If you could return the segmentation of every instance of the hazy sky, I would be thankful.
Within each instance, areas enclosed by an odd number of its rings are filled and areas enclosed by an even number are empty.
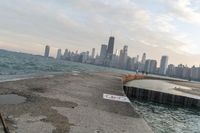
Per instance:
[[[129,45],[129,55],[132,56],[146,52],[148,58],[154,58],[160,60],[160,55],[169,55],[170,59],[170,63],[178,64],[180,63],[192,65],[200,65],[200,0],[0,0],[0,48],[37,54],[43,54],[44,49],[44,45],[50,45],[52,47],[51,55],[55,55],[57,48],[76,50],[82,51],[91,50],[93,46],[99,51],[101,43],[108,43],[108,38],[111,34],[116,37],[115,49],[120,49],[125,45]]]

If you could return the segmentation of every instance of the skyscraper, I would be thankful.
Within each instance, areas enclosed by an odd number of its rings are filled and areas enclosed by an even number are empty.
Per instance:
[[[66,59],[68,56],[68,51],[69,53],[68,49],[65,49],[64,55],[64,59]]]
[[[127,68],[128,52],[128,47],[126,44],[121,51],[120,49],[119,65],[119,67],[124,69]]]
[[[126,44],[123,49],[123,68],[125,69],[127,67],[128,53],[128,46]]]
[[[144,72],[149,73],[150,73],[151,61],[149,58],[148,60],[146,60],[144,67]]]
[[[157,65],[157,61],[155,60],[151,60],[150,65],[150,73],[154,74],[155,72],[156,74]]]
[[[50,46],[46,45],[45,50],[44,57],[49,57],[50,50]]]
[[[168,76],[175,76],[176,74],[176,69],[175,65],[172,64],[168,65],[168,67],[166,73]]]
[[[143,64],[145,64],[146,58],[146,53],[143,53],[142,59],[141,62]]]
[[[138,64],[139,61],[139,55],[137,55],[136,60]]]
[[[56,60],[57,59],[61,59],[62,55],[61,51],[62,53],[61,49],[58,49],[57,54]]]
[[[113,54],[114,46],[114,37],[110,37],[109,39],[107,53],[108,57],[111,59]]]
[[[109,66],[110,63],[112,59],[114,47],[114,39],[115,41],[114,37],[111,36],[109,39],[108,46],[105,59],[104,61],[104,65]]]
[[[91,56],[94,60],[95,56],[95,48],[92,48],[92,54]]]
[[[99,65],[103,65],[104,63],[104,62],[106,55],[107,49],[107,45],[103,44],[101,46],[100,56],[97,57],[95,61],[95,64]]]
[[[106,55],[107,49],[107,45],[103,44],[101,46],[100,57],[104,59]]]
[[[167,70],[168,64],[168,56],[162,56],[160,63],[160,67],[159,74],[164,75],[165,75]]]

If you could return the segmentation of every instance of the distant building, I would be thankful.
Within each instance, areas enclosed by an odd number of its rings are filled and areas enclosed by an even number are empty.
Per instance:
[[[68,51],[69,53],[68,49],[65,49],[64,55],[64,59],[67,59],[68,55]]]
[[[157,65],[157,61],[155,60],[151,60],[150,65],[150,72],[151,74],[155,74],[156,73]]]
[[[114,42],[115,38],[114,37],[110,37],[109,39],[108,46],[105,59],[104,61],[104,65],[109,66],[110,63],[112,59],[114,47]]]
[[[110,62],[110,67],[116,67],[114,68],[118,67],[119,57],[117,54],[114,54],[112,57],[111,64]]]
[[[107,49],[107,45],[103,44],[101,46],[100,56],[97,57],[95,61],[95,64],[99,65],[103,65],[106,55]]]
[[[199,80],[199,68],[198,68],[194,66],[191,68],[191,71],[190,76],[192,80]]]
[[[119,68],[123,68],[123,50],[120,50],[119,59],[118,69]]]
[[[145,61],[144,72],[149,73],[150,73],[151,61],[152,60],[147,60]]]
[[[146,60],[146,53],[143,53],[142,59],[141,62],[143,64],[145,64]]]
[[[89,58],[89,53],[90,55],[89,51],[86,51],[86,55],[87,61]]]
[[[107,45],[103,44],[101,46],[100,57],[105,58],[106,56],[107,49]]]
[[[138,64],[139,61],[139,55],[137,55],[136,60]]]
[[[157,61],[155,60],[147,60],[145,61],[144,72],[145,72],[149,73],[154,74],[156,73],[157,63]]]
[[[179,64],[177,68],[176,66],[176,71],[175,76],[179,78],[182,78],[183,77],[183,73],[184,65],[180,64]]]
[[[56,59],[61,59],[62,55],[62,51],[63,50],[59,49],[58,48],[57,55]]]
[[[92,52],[91,58],[93,58],[94,60],[95,56],[95,47],[94,49],[93,47]]]
[[[49,57],[50,51],[50,46],[46,45],[45,50],[44,57]]]
[[[133,57],[131,61],[131,70],[134,70],[134,72],[137,68],[137,62],[135,57]]]
[[[165,75],[167,70],[168,64],[168,56],[162,56],[160,63],[160,67],[159,74],[161,75]]]
[[[176,68],[173,64],[169,64],[171,65],[168,65],[167,72],[166,71],[167,76],[169,76],[174,77],[176,74]]]
[[[128,53],[128,46],[126,45],[123,47],[122,53],[121,57],[122,55],[120,62],[121,64],[121,68],[126,69],[127,67]]]
[[[80,62],[82,63],[86,63],[87,59],[87,53],[86,52],[82,52],[80,55]]]
[[[182,74],[182,78],[186,79],[190,79],[190,75],[191,69],[189,67],[185,66],[183,68]]]

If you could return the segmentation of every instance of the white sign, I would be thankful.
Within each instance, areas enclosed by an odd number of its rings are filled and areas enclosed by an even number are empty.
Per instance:
[[[122,96],[107,94],[103,94],[103,98],[109,100],[117,101],[124,102],[130,102],[130,101],[126,96]]]

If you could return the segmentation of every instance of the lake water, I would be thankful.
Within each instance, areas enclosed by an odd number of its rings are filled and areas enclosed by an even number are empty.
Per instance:
[[[137,111],[141,113],[144,117],[147,122],[152,128],[155,133],[200,133],[200,111],[196,109],[183,108],[166,106],[159,104],[152,103],[148,102],[134,101],[132,101],[134,105],[137,109]]]
[[[133,72],[122,70],[109,68],[96,66],[92,65],[78,63],[67,61],[57,60],[49,58],[45,58],[41,56],[37,56],[28,54],[12,52],[3,50],[0,50],[0,81],[10,79],[22,78],[26,78],[32,76],[49,74],[66,72],[70,72],[74,75],[78,75],[79,72],[99,72],[104,71],[111,72],[130,73],[135,73]]]

